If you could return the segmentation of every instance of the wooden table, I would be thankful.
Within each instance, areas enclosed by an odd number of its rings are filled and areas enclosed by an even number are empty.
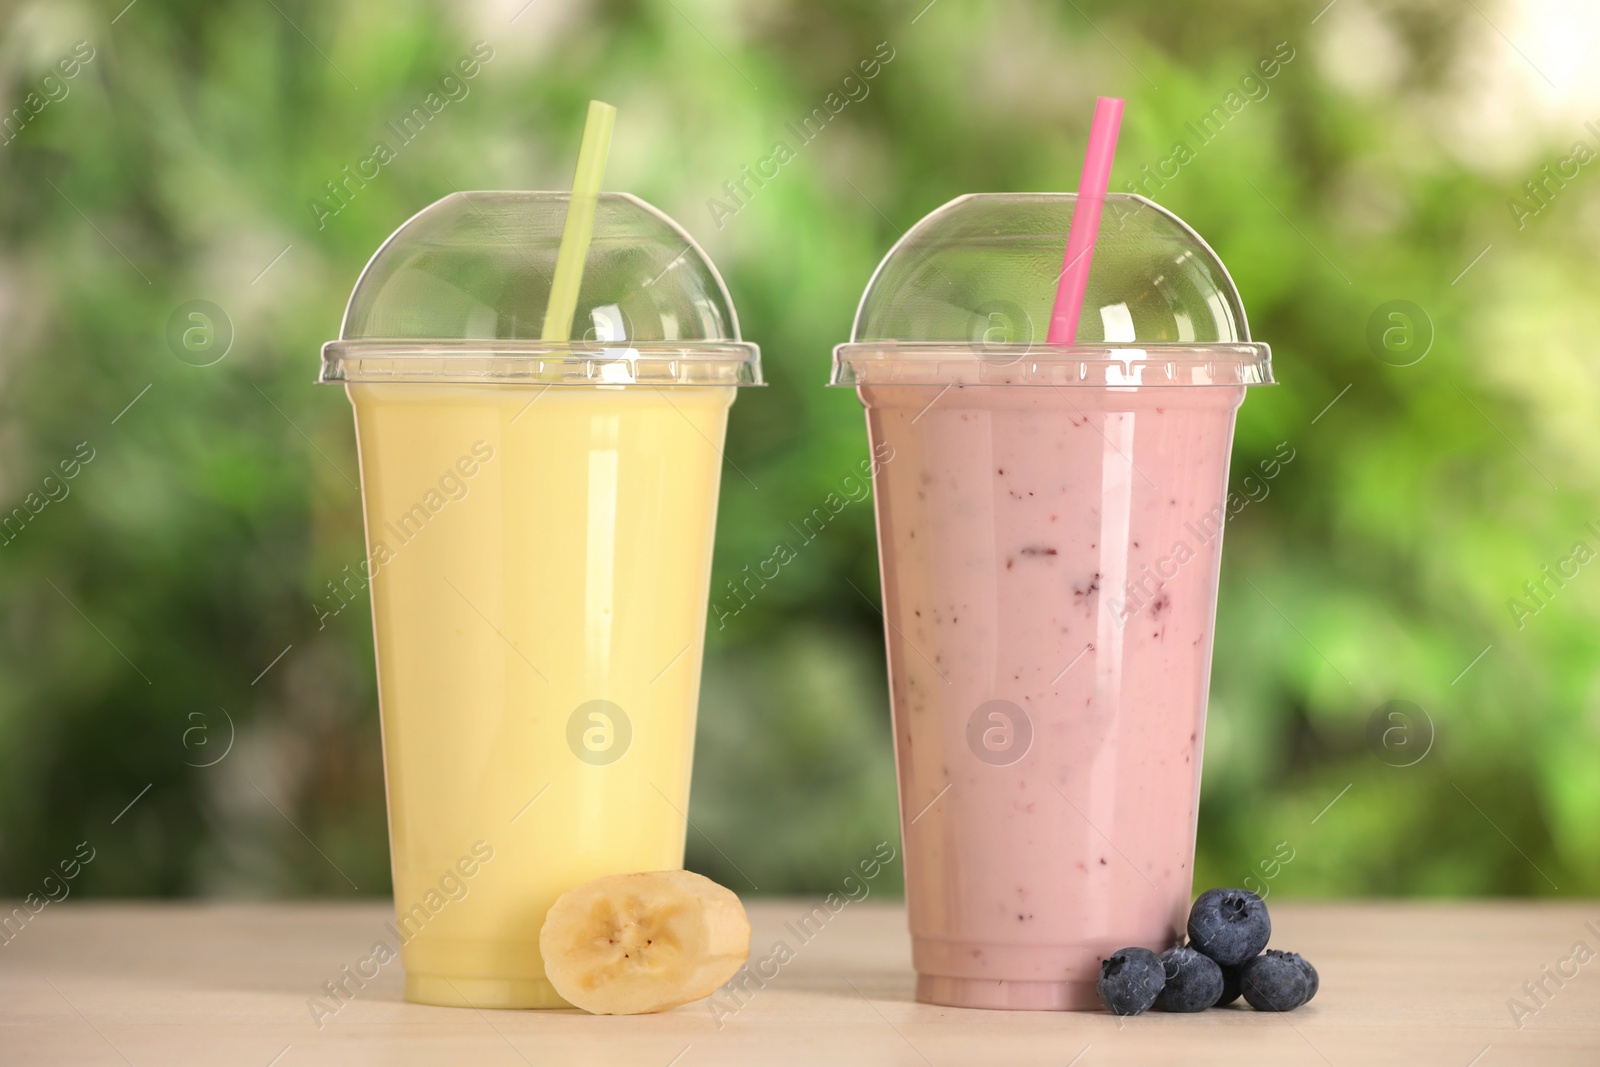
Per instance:
[[[704,1002],[654,1016],[603,1018],[569,1012],[482,1012],[402,1003],[399,965],[391,964],[319,1028],[307,1003],[341,968],[367,955],[391,913],[381,904],[50,904],[0,952],[0,1065],[279,1067],[390,1065],[701,1067],[716,1064],[762,1067],[774,1064],[968,1065],[1237,1064],[1253,1067],[1436,1064],[1444,1067],[1600,1064],[1600,961],[1566,963],[1563,986],[1550,979],[1579,941],[1600,953],[1600,903],[1274,904],[1275,944],[1299,950],[1317,963],[1323,984],[1315,1003],[1286,1016],[1233,1008],[1186,1016],[987,1012],[914,1004],[903,909],[871,900],[849,905],[803,946],[786,930],[811,904],[778,900],[752,904],[755,956],[767,955],[780,936],[797,952],[795,958],[719,1026]],[[1542,980],[1552,992],[1543,1007],[1514,1024],[1508,998],[1533,1006],[1522,985]]]

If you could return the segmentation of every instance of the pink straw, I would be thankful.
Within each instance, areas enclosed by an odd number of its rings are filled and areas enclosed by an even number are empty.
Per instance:
[[[1060,278],[1047,336],[1047,344],[1070,345],[1074,343],[1109,180],[1124,104],[1123,99],[1099,97],[1090,130],[1086,155],[1080,180],[1075,212],[1070,226]]]

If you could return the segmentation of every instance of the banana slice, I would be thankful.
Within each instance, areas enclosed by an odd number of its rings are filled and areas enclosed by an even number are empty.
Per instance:
[[[547,977],[564,999],[590,1013],[619,1015],[660,1012],[710,995],[735,974],[749,957],[750,925],[737,895],[700,875],[679,870],[604,876],[562,894],[548,912],[539,938]]]

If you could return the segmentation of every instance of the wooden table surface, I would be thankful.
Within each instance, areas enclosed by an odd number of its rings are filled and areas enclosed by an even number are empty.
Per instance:
[[[785,927],[810,910],[810,902],[777,900],[753,903],[753,958],[767,955],[781,937],[795,957],[728,1017],[716,1020],[705,1002],[650,1017],[591,1017],[578,1012],[482,1012],[405,1004],[398,964],[391,964],[319,1028],[308,1003],[341,968],[367,955],[391,912],[381,904],[50,904],[0,950],[0,1065],[272,1067],[391,1065],[704,1067],[713,1064],[997,1065],[1206,1064],[1337,1067],[1394,1064],[1488,1067],[1600,1064],[1600,964],[1574,946],[1600,951],[1600,903],[1274,904],[1274,945],[1299,950],[1318,964],[1322,989],[1314,1003],[1289,1015],[1260,1014],[1242,1006],[1185,1016],[991,1012],[916,1005],[902,908],[870,900],[849,905],[803,945]],[[1540,1006],[1522,987],[1543,981],[1550,994]],[[1515,1021],[1508,1001],[1515,996],[1530,1010]]]

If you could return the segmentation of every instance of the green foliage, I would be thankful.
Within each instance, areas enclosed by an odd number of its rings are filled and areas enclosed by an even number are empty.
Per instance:
[[[1236,475],[1289,441],[1297,457],[1228,530],[1196,879],[1237,884],[1287,840],[1296,854],[1271,883],[1286,895],[1592,893],[1600,889],[1600,576],[1587,566],[1519,627],[1506,602],[1596,532],[1597,383],[1587,345],[1600,323],[1586,284],[1597,222],[1587,170],[1519,230],[1505,200],[1584,131],[1551,126],[1542,149],[1491,170],[1472,165],[1439,115],[1461,96],[1466,57],[1502,47],[1467,8],[1410,0],[1360,9],[1402,59],[1382,94],[1338,87],[1328,38],[1350,13],[1238,0],[1224,4],[814,3],[637,2],[500,4],[246,2],[136,6],[36,3],[14,9],[0,56],[0,91],[17,104],[82,39],[96,55],[1,151],[0,505],[11,509],[86,440],[95,457],[0,553],[0,895],[25,894],[84,838],[98,850],[77,891],[127,894],[383,892],[388,874],[369,609],[359,600],[319,626],[314,604],[362,551],[354,442],[343,394],[314,384],[318,345],[336,334],[347,292],[376,245],[413,212],[456,189],[564,186],[591,95],[620,107],[608,187],[633,191],[683,222],[720,265],[772,385],[742,395],[732,412],[712,593],[759,559],[867,457],[859,402],[821,383],[873,266],[902,230],[962,192],[1071,188],[1096,92],[1129,98],[1114,188],[1158,162],[1282,40],[1296,57],[1154,196],[1193,224],[1229,263],[1283,385],[1252,392],[1239,417]],[[738,889],[823,891],[897,829],[872,515],[854,503],[746,609],[709,635],[689,863]],[[311,205],[481,39],[496,54],[420,136],[321,224]],[[869,88],[730,218],[709,203],[885,41],[894,51]],[[1413,700],[1432,718],[1432,750],[1414,767],[1390,767],[1367,742],[1368,717],[1391,699]],[[235,333],[226,359],[204,368],[175,359],[165,337],[174,309],[197,298],[223,307]],[[1435,335],[1426,359],[1403,368],[1379,360],[1366,339],[1373,310],[1400,298],[1424,308]]]

